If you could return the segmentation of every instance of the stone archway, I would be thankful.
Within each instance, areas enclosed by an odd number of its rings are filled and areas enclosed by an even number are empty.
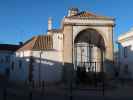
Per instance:
[[[105,43],[103,38],[99,32],[98,32],[94,29],[87,29],[85,30],[84,30],[78,33],[79,34],[75,37],[74,42],[74,65],[75,69],[80,68],[84,69],[87,72],[102,72],[103,70],[103,63],[104,57],[105,47]]]

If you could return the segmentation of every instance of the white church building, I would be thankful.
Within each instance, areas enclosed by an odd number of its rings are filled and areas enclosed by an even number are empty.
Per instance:
[[[113,42],[113,29],[115,24],[114,22],[114,18],[110,17],[100,16],[89,12],[83,11],[80,12],[77,8],[72,8],[68,10],[68,14],[62,19],[60,28],[58,29],[53,29],[52,26],[52,19],[48,19],[48,30],[47,35],[41,35],[32,37],[31,39],[24,43],[24,44],[21,48],[17,50],[15,54],[12,58],[11,74],[10,77],[13,80],[30,80],[28,81],[37,80],[44,80],[50,82],[60,81],[66,74],[69,76],[69,72],[71,72],[71,69],[77,70],[79,68],[85,68],[85,71],[88,72],[90,71],[101,72],[103,71],[109,75],[113,72],[112,67],[113,61],[114,63]]]

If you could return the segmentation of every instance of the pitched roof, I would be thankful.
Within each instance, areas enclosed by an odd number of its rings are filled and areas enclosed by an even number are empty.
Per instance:
[[[0,51],[16,51],[20,46],[21,45],[17,45],[7,44],[0,44]]]
[[[53,41],[52,36],[48,35],[39,35],[41,36],[37,36],[33,37],[29,40],[19,49],[16,51],[20,51],[31,50],[48,50],[53,48]]]
[[[51,35],[47,35],[45,36],[38,36],[32,49],[35,50],[46,50],[54,48],[53,47],[53,39]]]
[[[107,18],[112,18],[110,17],[101,16],[88,12],[83,11],[77,14],[72,16],[68,16],[67,18],[102,18],[106,19]]]
[[[127,32],[122,34],[118,37],[118,42],[123,42],[128,40],[132,40],[133,38],[133,29],[131,29]]]

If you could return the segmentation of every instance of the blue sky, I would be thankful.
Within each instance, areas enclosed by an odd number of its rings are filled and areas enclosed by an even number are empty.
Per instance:
[[[48,17],[52,17],[53,19],[53,27],[55,28],[59,28],[61,19],[67,14],[67,12],[68,8],[72,7],[76,7],[80,9],[82,11],[86,10],[95,13],[99,15],[110,16],[115,18],[116,20],[116,24],[114,32],[114,41],[116,41],[117,37],[122,33],[126,32],[132,27],[133,27],[133,0],[0,0],[0,43],[8,43],[12,44],[27,40],[28,39],[35,35],[41,34],[45,34],[47,30],[47,21]]]

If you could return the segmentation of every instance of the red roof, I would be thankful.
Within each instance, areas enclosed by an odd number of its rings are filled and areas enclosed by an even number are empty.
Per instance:
[[[17,50],[19,51],[32,50],[48,50],[53,48],[53,39],[51,35],[42,35],[34,37],[29,40],[19,49]]]
[[[75,15],[71,16],[67,16],[67,18],[106,18],[104,19],[109,18],[110,18],[112,17],[101,16],[88,12],[82,11],[84,12],[81,12]]]

